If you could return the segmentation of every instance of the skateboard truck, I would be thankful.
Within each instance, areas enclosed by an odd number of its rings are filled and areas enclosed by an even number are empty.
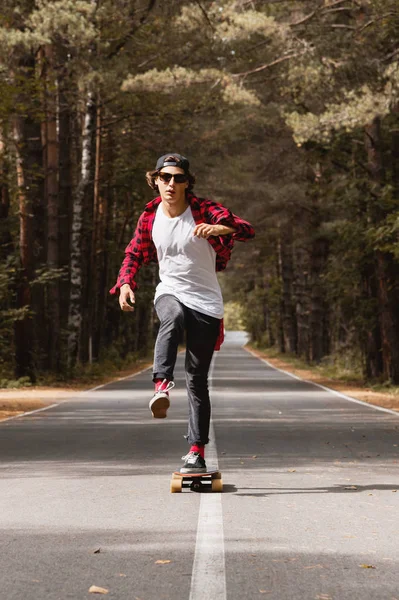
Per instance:
[[[197,491],[198,492],[206,490],[210,490],[213,492],[223,492],[223,486],[222,475],[220,471],[215,470],[213,471],[209,471],[205,473],[187,473],[173,472],[170,487],[171,493],[181,493],[183,488],[189,488],[193,491]]]

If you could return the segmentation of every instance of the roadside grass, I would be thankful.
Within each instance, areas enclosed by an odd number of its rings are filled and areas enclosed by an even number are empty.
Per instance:
[[[150,355],[140,357],[136,354],[128,354],[125,359],[114,360],[107,358],[91,364],[79,365],[69,374],[63,374],[58,376],[51,373],[39,375],[37,385],[57,388],[62,387],[74,389],[85,389],[110,382],[118,378],[133,374],[146,368],[152,364],[152,356]]]
[[[100,385],[107,382],[126,375],[144,369],[152,363],[152,353],[145,356],[139,356],[134,353],[130,353],[124,359],[107,357],[91,364],[77,365],[73,370],[58,373],[50,372],[38,373],[36,383],[32,384],[29,377],[22,377],[18,379],[11,376],[9,371],[3,368],[0,372],[0,393],[2,389],[19,389],[21,390],[41,387],[66,388],[75,390],[86,389],[91,386]]]

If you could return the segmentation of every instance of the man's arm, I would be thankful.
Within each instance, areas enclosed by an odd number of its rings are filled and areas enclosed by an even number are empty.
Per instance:
[[[212,201],[208,201],[207,212],[207,221],[212,225],[222,225],[231,230],[227,233],[219,233],[215,235],[222,235],[231,234],[232,239],[236,241],[245,241],[254,237],[255,233],[254,229],[250,223],[239,217],[222,205]]]
[[[207,223],[201,223],[195,227],[194,231],[194,235],[198,237],[207,239],[211,236],[219,236],[228,235],[232,234],[236,232],[235,228],[220,224],[216,225],[212,225]]]

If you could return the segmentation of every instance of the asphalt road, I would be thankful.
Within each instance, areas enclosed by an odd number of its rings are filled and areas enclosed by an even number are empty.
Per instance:
[[[339,396],[274,369],[244,350],[242,334],[230,334],[213,364],[212,389],[214,437],[209,456],[214,463],[218,459],[225,486],[223,494],[169,493],[171,471],[181,466],[180,456],[186,452],[186,402],[183,379],[183,358],[180,354],[168,420],[153,421],[147,407],[151,392],[150,371],[113,383],[50,409],[0,423],[0,600],[92,599],[99,596],[88,591],[94,585],[108,590],[107,598],[122,600],[236,600],[261,598],[276,600],[399,600],[399,416]]]

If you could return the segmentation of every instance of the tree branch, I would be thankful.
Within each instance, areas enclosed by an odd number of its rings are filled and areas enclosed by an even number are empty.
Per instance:
[[[350,0],[336,0],[325,6],[324,5],[323,10],[328,10],[328,9],[338,5],[344,3]]]
[[[307,52],[306,50],[301,52],[288,55],[277,59],[269,63],[256,68],[245,72],[232,74],[232,77],[242,77],[256,73],[260,72],[278,64],[290,59],[298,57],[303,55]]]
[[[205,19],[212,30],[214,33],[215,31],[215,29],[211,21],[210,20],[208,15],[206,11],[199,0],[195,0],[195,2],[200,9]]]
[[[347,29],[355,31],[356,29],[356,27],[355,26],[351,26],[343,24],[331,24],[330,27],[332,28],[336,28]]]
[[[315,9],[313,12],[308,15],[304,17],[300,20],[296,22],[290,24],[290,27],[292,27],[300,25],[306,22],[315,16],[320,9]]]
[[[343,3],[349,0],[336,0],[325,6],[321,5],[309,14],[304,17],[298,21],[290,24],[290,27],[301,25],[306,22],[313,18],[318,12],[326,12],[330,13],[336,11],[349,11],[353,9],[350,7],[343,7],[333,8],[336,6]]]
[[[386,13],[382,15],[381,15],[375,19],[371,19],[361,27],[357,31],[357,33],[361,33],[367,27],[369,27],[375,23],[378,23],[378,21],[381,21],[387,17],[389,17],[396,16],[396,12],[390,11]]]
[[[112,50],[109,54],[107,58],[112,58],[118,54],[119,52],[133,36],[138,29],[144,24],[148,16],[156,4],[156,0],[149,0],[143,16],[140,18],[139,25],[133,25],[129,32],[124,36]],[[134,13],[137,11],[133,11],[133,15]]]

